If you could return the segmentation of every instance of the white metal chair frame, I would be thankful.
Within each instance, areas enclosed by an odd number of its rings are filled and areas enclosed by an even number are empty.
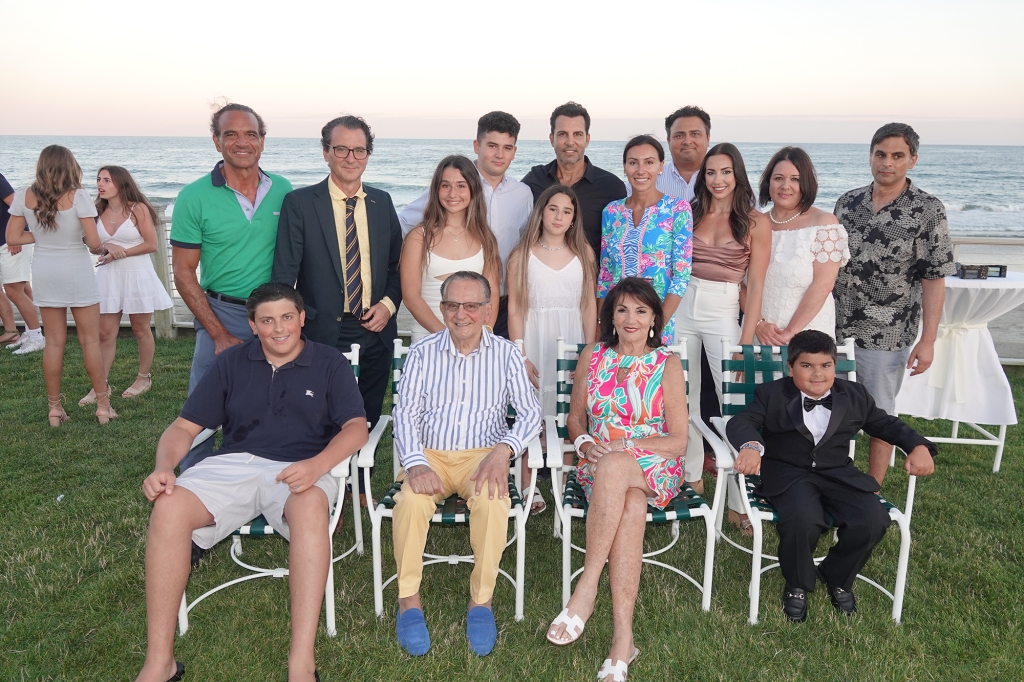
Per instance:
[[[735,477],[740,491],[741,506],[751,522],[753,532],[752,547],[748,548],[733,540],[721,531],[725,505],[719,505],[717,521],[718,537],[739,550],[751,555],[752,565],[748,591],[750,600],[748,622],[753,625],[758,622],[761,574],[779,567],[778,557],[763,552],[764,529],[763,522],[773,523],[774,515],[770,509],[749,504],[753,486],[748,487],[746,477],[731,470],[731,459],[739,455],[725,436],[726,417],[712,418],[713,424],[722,435],[722,439],[732,454],[727,474]],[[901,620],[911,541],[910,525],[913,508],[917,477],[910,475],[909,479],[904,511],[900,509],[879,495],[879,499],[900,531],[900,547],[894,588],[892,592],[873,580],[859,574],[855,577],[877,589],[893,601],[892,618],[898,624]],[[855,360],[855,346],[853,338],[848,338],[837,350],[849,360]],[[723,342],[723,358],[731,358],[733,353],[742,352],[742,347]],[[781,358],[782,349],[775,345],[771,350],[773,358],[778,354]],[[854,457],[856,441],[852,440],[850,446],[850,459]],[[738,394],[724,394],[723,403],[735,398]],[[855,369],[848,373],[848,380],[856,381]],[[825,557],[816,557],[814,563],[819,564]],[[763,566],[764,560],[772,562]],[[727,485],[719,485],[724,490]]]
[[[508,513],[509,520],[513,522],[513,535],[507,541],[505,547],[516,546],[516,562],[515,577],[499,567],[499,574],[507,579],[515,588],[515,618],[518,622],[524,619],[525,571],[525,526],[529,516],[529,511],[535,495],[537,472],[544,464],[539,438],[535,437],[528,445],[526,456],[528,467],[532,470],[533,484],[524,490],[518,458],[510,463],[510,470],[521,499],[520,505],[514,502]],[[383,589],[398,578],[396,573],[383,580],[381,531],[384,519],[392,519],[392,511],[382,501],[368,510],[372,531],[371,539],[373,562],[374,607],[377,617],[384,617]],[[365,490],[371,491],[370,470],[375,464],[376,439],[370,437],[374,447],[369,444],[360,451],[357,465],[362,471]],[[425,551],[423,566],[443,563],[454,565],[461,563],[474,564],[473,554],[436,555]],[[446,514],[439,508],[431,519],[431,525],[468,525],[468,513]],[[410,347],[404,346],[400,338],[394,341],[394,360],[401,362],[408,353]],[[393,440],[392,453],[393,475],[396,480],[401,468]],[[397,387],[403,370],[396,366],[393,370],[393,386]],[[390,416],[382,416],[376,430],[383,431],[383,425],[390,420]],[[393,408],[398,405],[399,395],[398,390],[393,390]]]
[[[356,552],[361,556],[364,552],[359,504],[357,498],[358,469],[357,464],[358,452],[333,468],[329,474],[338,480],[339,490],[337,498],[329,501],[331,512],[328,532],[331,539],[331,566],[328,572],[325,590],[325,622],[327,634],[333,638],[337,635],[335,610],[334,587],[334,563]],[[289,575],[289,569],[281,567],[265,568],[248,564],[240,558],[243,553],[242,536],[269,536],[278,534],[268,523],[254,526],[251,522],[231,534],[230,557],[238,565],[250,574],[225,582],[207,591],[189,603],[187,599],[187,586],[179,606],[178,617],[179,635],[184,635],[189,630],[189,613],[206,598],[230,586],[258,578],[282,578]],[[334,555],[333,536],[342,515],[346,478],[351,487],[355,543],[340,555]],[[360,344],[352,344],[350,352],[343,353],[352,366],[358,380]],[[214,436],[217,430],[205,429],[193,440],[193,448]],[[371,434],[370,439],[363,449],[375,447],[383,428],[379,423]]]
[[[555,534],[562,537],[562,602],[564,608],[571,595],[571,582],[583,572],[583,566],[573,572],[571,566],[573,550],[585,555],[586,548],[572,543],[572,519],[585,519],[585,511],[563,503],[564,489],[561,479],[561,470],[571,468],[562,464],[561,456],[552,457],[551,453],[575,452],[573,446],[558,435],[559,428],[565,429],[568,412],[564,407],[555,415],[545,415],[548,466],[551,470],[552,487],[556,502]],[[680,536],[680,520],[674,511],[665,513],[664,522],[670,523],[670,541],[662,547],[643,553],[642,562],[672,571],[694,585],[702,594],[701,606],[704,611],[710,611],[713,576],[716,508],[724,501],[724,486],[716,486],[715,496],[711,508],[706,502],[698,507],[689,509],[690,520],[702,519],[705,525],[706,535],[703,579],[699,581],[681,569],[654,558],[673,549]],[[715,452],[721,477],[732,465],[732,457],[728,449],[717,434],[703,423],[699,416],[690,415],[690,423],[708,440]],[[565,343],[564,338],[557,338],[557,359],[566,360],[569,354],[577,354],[583,345]],[[686,345],[674,345],[666,348],[678,356],[686,367]],[[561,384],[570,384],[568,371],[560,368],[557,373],[557,381]],[[557,397],[559,403],[569,403],[569,396],[560,391]],[[649,510],[646,517],[647,524],[655,523],[654,516]]]

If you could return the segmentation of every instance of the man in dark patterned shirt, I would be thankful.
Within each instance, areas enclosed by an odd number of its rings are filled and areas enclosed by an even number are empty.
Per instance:
[[[936,334],[944,299],[944,277],[956,272],[944,206],[939,199],[920,190],[906,176],[918,161],[919,135],[907,124],[889,123],[877,130],[871,141],[870,162],[874,183],[848,192],[839,198],[834,213],[848,231],[851,261],[840,271],[835,284],[837,338],[856,338],[857,382],[864,384],[882,410],[895,416],[895,400],[907,367],[913,376],[924,372],[932,364]],[[881,483],[888,467],[892,445],[872,437],[868,472]]]

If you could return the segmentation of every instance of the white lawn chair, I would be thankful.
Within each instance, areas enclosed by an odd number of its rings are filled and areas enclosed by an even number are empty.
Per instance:
[[[536,488],[537,470],[544,465],[539,438],[535,438],[529,443],[526,455],[528,466],[532,471],[534,484],[522,490],[521,468],[517,459],[510,463],[509,492],[512,504],[508,514],[513,526],[513,533],[506,546],[516,545],[516,572],[514,577],[500,568],[498,573],[511,582],[515,589],[515,619],[520,622],[524,617],[525,571],[525,527]],[[383,521],[392,518],[395,497],[403,484],[395,480],[376,506],[368,510],[372,528],[374,605],[376,616],[383,617],[383,589],[398,578],[396,573],[387,579],[383,580],[381,532]],[[431,524],[468,526],[469,513],[465,500],[453,495],[437,505],[437,510],[431,520]],[[394,343],[392,392],[393,408],[399,404],[399,384],[408,349],[399,338]],[[368,446],[361,450],[357,464],[362,471],[366,492],[371,491],[370,470],[375,465],[375,449]],[[443,563],[454,565],[461,563],[474,563],[473,555],[454,554],[443,556],[424,552],[424,565]],[[400,463],[393,444],[392,452],[393,474],[396,480],[400,470]],[[383,415],[379,427],[391,418]]]
[[[363,544],[359,502],[356,498],[358,475],[358,452],[332,469],[331,476],[338,479],[339,491],[337,499],[329,501],[331,512],[329,534],[331,538],[331,569],[328,573],[325,595],[325,622],[328,635],[334,637],[336,633],[334,590],[334,563],[354,552],[363,554]],[[265,568],[247,564],[240,558],[243,553],[242,537],[262,537],[278,535],[262,515],[232,533],[229,553],[232,560],[239,566],[246,570],[248,574],[221,584],[207,591],[189,603],[187,599],[187,586],[179,607],[178,618],[179,634],[183,635],[189,630],[189,613],[206,598],[230,586],[250,580],[266,577],[283,578],[289,574],[289,570],[283,567]],[[341,554],[334,556],[333,537],[342,513],[346,479],[351,487],[355,541],[353,545]],[[359,375],[359,344],[352,344],[350,352],[344,354],[351,364],[357,380]],[[384,427],[380,422],[370,435],[370,439],[363,449],[374,449]],[[216,433],[214,429],[204,429],[192,443],[193,448],[211,437]]]
[[[763,346],[734,346],[724,342],[722,367],[724,371],[722,417],[712,419],[713,423],[734,455],[738,455],[725,436],[725,422],[733,415],[742,411],[753,397],[756,385],[788,375],[787,348]],[[752,525],[753,535],[752,548],[745,547],[721,532],[722,517],[725,505],[721,505],[716,523],[721,538],[734,547],[751,555],[752,562],[751,577],[748,590],[750,600],[748,622],[753,625],[758,622],[761,574],[779,566],[777,557],[763,553],[764,522],[777,523],[777,514],[773,506],[763,497],[756,495],[754,491],[760,481],[759,477],[738,474],[730,470],[726,473],[733,478],[742,492],[740,502]],[[873,580],[859,574],[857,578],[876,588],[893,601],[892,617],[898,624],[901,619],[911,540],[910,523],[916,486],[916,476],[909,476],[904,512],[878,494],[879,500],[899,529],[901,535],[899,556],[894,587],[892,593]],[[838,349],[836,372],[851,381],[856,381],[855,348],[853,338],[848,338]],[[743,382],[729,382],[733,372],[744,371]],[[855,438],[850,445],[850,456],[853,460],[856,443]],[[743,354],[743,360],[731,360],[733,353]],[[814,560],[818,563],[825,557],[819,557]],[[773,562],[763,566],[764,560]]]
[[[724,500],[724,486],[716,486],[715,497],[711,507],[688,485],[684,485],[678,496],[664,509],[648,507],[647,524],[671,523],[670,540],[667,545],[643,554],[643,563],[659,566],[677,574],[693,584],[702,594],[701,606],[704,611],[710,611],[715,543],[715,510]],[[585,554],[586,549],[571,542],[573,519],[585,522],[588,505],[582,488],[576,479],[576,467],[561,467],[568,469],[565,485],[561,486],[561,472],[551,464],[561,464],[561,457],[550,454],[573,451],[573,446],[569,443],[566,425],[573,382],[570,377],[576,370],[576,358],[586,344],[568,345],[559,337],[557,349],[557,401],[556,415],[546,415],[548,463],[552,471],[552,485],[561,504],[555,506],[560,519],[556,524],[556,533],[561,535],[563,544],[562,577],[562,600],[564,608],[571,595],[571,583],[584,569],[572,570],[572,550]],[[681,569],[654,558],[668,551],[678,542],[680,521],[702,519],[705,525],[703,579],[699,581]],[[732,456],[717,434],[703,423],[699,416],[690,415],[690,422],[711,444],[715,452],[721,474],[732,466]],[[680,357],[685,372],[689,372],[685,345],[667,347]]]

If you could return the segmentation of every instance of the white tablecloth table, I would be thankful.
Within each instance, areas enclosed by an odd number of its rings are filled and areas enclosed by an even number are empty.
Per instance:
[[[1011,388],[1000,363],[987,323],[1024,303],[1024,274],[1011,272],[1006,277],[983,280],[967,280],[951,277],[945,278],[945,300],[936,339],[934,362],[928,370],[912,378],[908,371],[896,400],[897,413],[932,419],[945,419],[954,421],[952,438],[930,438],[936,442],[989,445],[997,447],[994,471],[999,470],[1007,426],[1018,423]],[[984,438],[957,438],[960,421],[970,426]],[[999,436],[993,435],[977,424],[999,425]]]

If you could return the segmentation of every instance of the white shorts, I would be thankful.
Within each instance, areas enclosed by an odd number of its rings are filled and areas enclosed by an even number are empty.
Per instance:
[[[227,537],[239,528],[262,514],[272,528],[286,539],[290,537],[288,525],[284,517],[284,508],[290,494],[288,486],[275,480],[278,474],[293,463],[270,460],[246,453],[233,453],[208,457],[184,472],[176,479],[176,485],[189,490],[197,496],[214,518],[216,524],[194,530],[193,541],[201,548],[208,549]],[[325,492],[330,504],[338,497],[339,481],[326,473],[314,484]]]
[[[32,244],[24,245],[20,253],[16,255],[10,255],[7,243],[0,246],[0,284],[9,284],[30,281],[33,248]]]

